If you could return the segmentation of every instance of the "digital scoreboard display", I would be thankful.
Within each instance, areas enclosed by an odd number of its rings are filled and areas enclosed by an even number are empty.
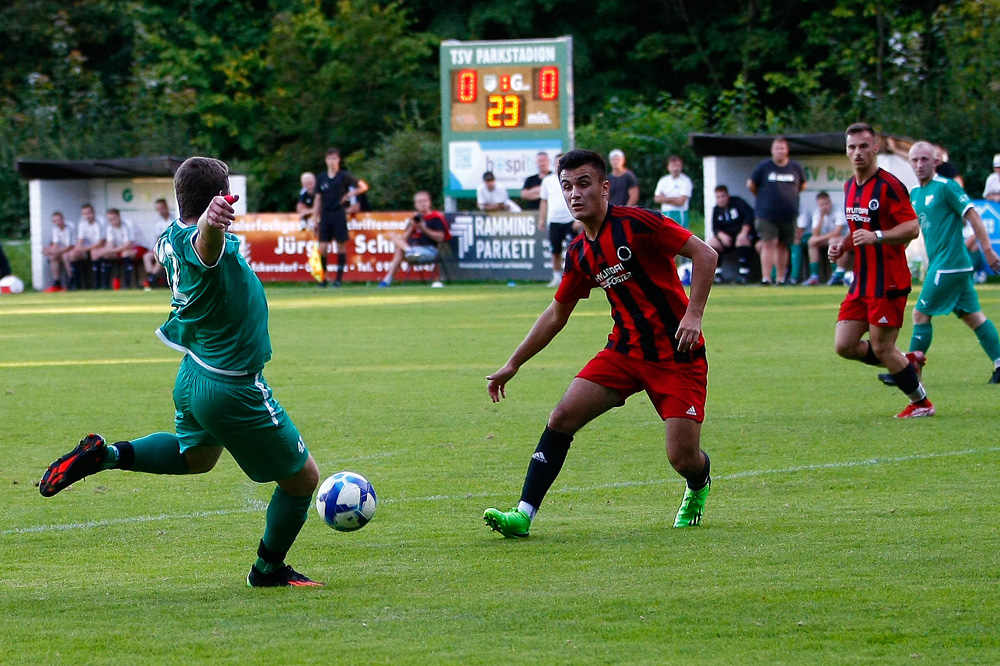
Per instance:
[[[456,69],[451,72],[451,132],[472,132],[488,130],[531,129],[540,130],[561,129],[560,96],[560,69],[557,64],[539,67],[488,67]]]
[[[444,41],[440,51],[440,92],[442,127],[443,191],[445,197],[473,199],[486,171],[492,173],[500,186],[517,198],[527,177],[537,172],[537,155],[543,151],[552,158],[574,146],[572,36],[556,38],[490,41]]]

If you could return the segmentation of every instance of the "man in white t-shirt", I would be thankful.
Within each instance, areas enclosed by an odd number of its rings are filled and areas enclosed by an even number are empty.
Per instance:
[[[72,227],[66,224],[64,216],[58,210],[51,215],[52,224],[51,241],[43,250],[43,254],[49,262],[50,270],[54,283],[44,291],[49,293],[67,290],[61,278],[62,272],[66,275],[66,286],[70,283],[73,272],[72,264],[69,259],[70,253],[74,245],[74,235]]]
[[[553,288],[558,287],[562,279],[563,257],[563,243],[574,236],[573,229],[574,218],[567,205],[556,173],[551,173],[542,180],[539,197],[540,201],[538,226],[540,230],[544,231],[547,225],[552,258],[552,271],[553,277],[548,286]],[[557,165],[562,154],[556,156]]]
[[[162,275],[164,277],[164,271],[158,260],[154,251],[147,251],[142,256],[143,262],[147,277],[144,288],[148,292]],[[170,225],[173,220],[166,199],[160,198],[155,203],[157,218],[154,228],[154,233],[153,246],[159,237]],[[313,178],[313,186],[315,186],[315,178]]]
[[[477,188],[477,205],[480,210],[491,212],[497,211],[520,212],[521,208],[511,200],[506,189],[497,186],[494,174],[490,171],[486,171],[483,176],[483,183]]]
[[[809,285],[820,285],[820,275],[821,257],[826,256],[829,244],[843,238],[847,231],[848,226],[843,208],[835,208],[828,193],[821,191],[816,196],[816,202],[817,208],[813,211],[811,236],[808,241],[809,269],[810,275],[804,284]],[[839,258],[835,264],[835,270],[831,279],[831,284],[843,284],[843,277],[849,262],[849,254]]]
[[[983,194],[983,198],[991,201],[1000,203],[1000,153],[993,155],[993,173],[987,177]]]
[[[661,212],[686,229],[689,225],[689,205],[693,190],[693,184],[691,180],[683,171],[683,160],[677,155],[671,155],[668,159],[668,173],[658,181],[654,193],[654,202],[661,204]]]
[[[107,226],[105,234],[105,242],[103,246],[92,251],[91,256],[96,265],[100,263],[100,284],[105,289],[111,288],[111,273],[119,264],[123,270],[123,281],[126,288],[130,288],[134,269],[133,260],[136,254],[133,229],[130,223],[122,219],[119,209],[112,208],[107,211]]]
[[[98,218],[92,205],[87,202],[81,206],[81,217],[76,230],[76,243],[69,252],[69,260],[74,266],[72,280],[69,289],[84,288],[85,274],[84,275],[85,262],[92,259],[92,251],[104,245],[104,234],[103,221]],[[94,287],[98,286],[95,280]],[[96,262],[95,265],[94,263],[96,277]]]

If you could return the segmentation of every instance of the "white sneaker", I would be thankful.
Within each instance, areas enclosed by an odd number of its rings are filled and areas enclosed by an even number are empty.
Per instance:
[[[557,288],[561,282],[561,278],[553,278],[547,285],[547,287],[552,288]]]
[[[442,288],[445,286],[443,282],[439,280],[435,280],[437,281],[432,282],[430,286],[432,288]]]

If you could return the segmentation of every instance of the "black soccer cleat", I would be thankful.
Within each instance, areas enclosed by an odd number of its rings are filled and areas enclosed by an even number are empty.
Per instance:
[[[891,373],[881,373],[876,376],[882,383],[887,386],[896,386],[896,381]]]
[[[297,572],[290,565],[286,565],[268,574],[263,573],[253,565],[247,577],[247,587],[272,587],[295,586],[325,586],[320,582],[314,581],[303,575]]]
[[[83,478],[101,471],[102,465],[108,454],[108,448],[103,437],[90,432],[72,451],[61,457],[49,466],[43,475],[39,484],[39,490],[42,496],[51,497],[70,485]]]
[[[1000,366],[994,370],[994,371],[988,383],[991,384],[1000,384]]]

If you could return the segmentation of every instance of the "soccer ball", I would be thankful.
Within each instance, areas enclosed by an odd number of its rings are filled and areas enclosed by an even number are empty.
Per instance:
[[[370,483],[361,475],[351,472],[339,472],[326,479],[319,488],[316,501],[317,510],[325,522],[335,530],[347,532],[359,529],[367,524],[375,514],[377,503],[376,493]]]

